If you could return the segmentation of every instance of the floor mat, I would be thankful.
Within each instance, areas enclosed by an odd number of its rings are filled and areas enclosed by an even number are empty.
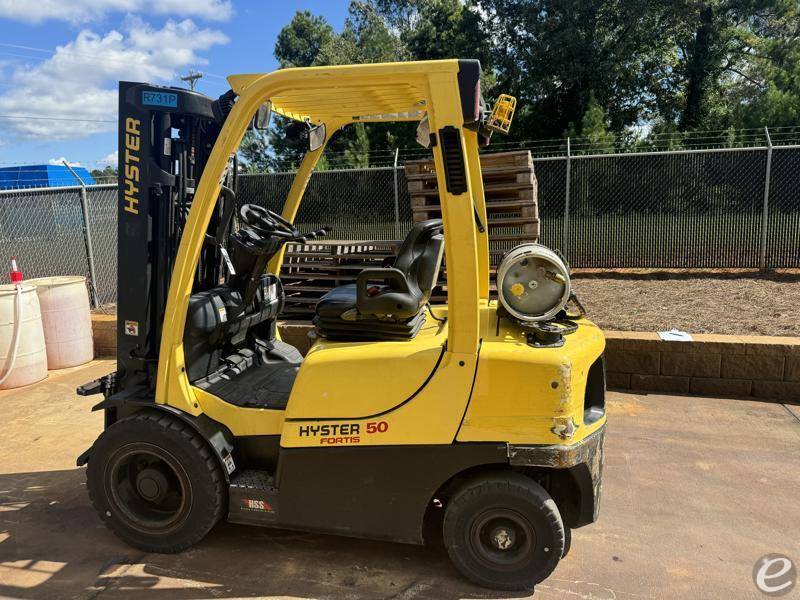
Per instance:
[[[221,378],[203,387],[210,393],[222,399],[227,402],[238,406],[277,409],[285,409],[300,365],[295,363],[279,362],[270,362],[260,365],[255,365],[231,379]]]

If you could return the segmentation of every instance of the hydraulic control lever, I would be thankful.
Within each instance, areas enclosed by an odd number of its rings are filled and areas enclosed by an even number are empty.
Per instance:
[[[305,243],[312,240],[327,236],[330,232],[331,227],[324,227],[317,230],[303,234],[293,240],[300,243]]]
[[[302,243],[322,237],[326,236],[330,232],[330,228],[322,228],[311,232],[296,235],[280,230],[274,230],[270,232],[271,236],[283,239],[282,243],[290,243],[288,242]]]

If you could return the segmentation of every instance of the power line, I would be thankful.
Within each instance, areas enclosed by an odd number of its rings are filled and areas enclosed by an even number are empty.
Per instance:
[[[4,43],[0,42],[0,46],[32,51],[40,52],[53,55],[59,54],[69,54],[75,56],[97,60],[103,62],[111,62],[121,64],[131,64],[140,66],[150,61],[139,61],[127,59],[116,59],[93,54],[78,52],[62,48],[58,50],[19,45]],[[9,53],[10,55],[17,56],[24,58],[38,58],[21,55],[14,55]]]
[[[147,65],[147,61],[142,61],[115,59],[102,56],[77,52],[66,50],[61,50],[57,51],[24,46],[12,45],[13,44],[0,43],[1,46],[23,49],[33,51],[39,51],[44,53],[48,53],[54,56],[59,53],[90,59],[101,62],[140,66]],[[38,59],[42,57],[24,55],[6,52],[1,54],[22,58],[33,59]]]
[[[60,53],[81,57],[103,62],[140,66],[153,66],[151,57],[141,61],[126,59],[115,59],[97,55],[72,51],[64,49],[57,50],[29,46],[5,43],[0,42],[0,47],[5,47],[44,53],[49,54],[54,56]],[[30,59],[37,59],[38,57],[6,52],[0,52],[0,54],[14,57]],[[201,75],[227,81],[227,78],[221,75],[206,72]],[[171,79],[176,80],[180,78],[174,74]],[[215,83],[211,85],[221,85]]]
[[[228,86],[219,82],[207,81],[203,85],[218,89],[223,89],[227,90]],[[0,55],[5,56],[11,56],[29,59],[34,59],[39,58],[4,52],[0,51]],[[59,74],[59,79],[67,81],[77,82],[83,80],[79,78],[69,77],[64,76],[64,74]],[[168,81],[172,82],[173,81],[177,82],[180,79],[176,73]],[[0,83],[0,85],[12,87],[18,86],[21,84]],[[204,73],[205,76],[211,76],[207,73]]]
[[[609,150],[635,154],[645,151],[668,149],[667,144],[675,142],[677,149],[694,149],[706,146],[719,146],[720,139],[709,142],[703,140],[713,136],[699,136],[694,139],[658,139],[642,138],[640,147],[624,147],[617,150],[615,143],[603,144],[593,143],[585,138],[572,138],[572,147],[576,154],[590,150]],[[540,156],[564,154],[566,139],[550,138],[539,140],[526,140],[493,144],[488,148],[488,152],[510,149],[529,150]],[[0,115],[0,119],[21,119],[105,123],[117,123],[117,120],[94,119],[70,117],[20,115]],[[737,147],[756,144],[764,140],[759,134],[762,130],[751,128],[747,129],[732,130],[736,135],[733,140]],[[782,144],[794,142],[800,135],[797,127],[784,126],[770,128],[771,133],[774,129],[773,142],[779,137]],[[394,150],[385,150],[375,149],[364,153],[372,166],[386,164],[391,167],[389,156],[394,154]],[[431,150],[416,146],[398,148],[404,160],[430,157]],[[328,149],[325,154],[331,166],[346,165],[342,158],[348,152],[344,150],[336,151]],[[281,166],[290,166],[298,164],[300,159],[276,158],[275,164]],[[102,159],[80,160],[83,164],[108,164],[107,160]],[[24,163],[0,162],[6,165],[21,164],[31,164],[29,161]],[[697,131],[697,134],[715,132],[711,131]],[[729,129],[716,131],[729,133]]]
[[[47,120],[60,121],[81,122],[108,123],[117,123],[116,120],[87,119],[71,117],[58,117],[42,116],[20,115],[0,115],[0,119],[38,120]]]
[[[57,51],[52,49],[5,43],[0,42],[0,46],[17,49],[39,52],[54,55],[61,53],[88,58],[105,62],[114,62],[124,64],[133,64],[140,65],[145,63],[129,60],[115,59],[97,55],[72,51],[72,50],[61,49]],[[204,72],[205,76],[227,80],[227,77],[212,73]],[[9,55],[24,58],[38,58],[19,54],[3,53]]]
[[[18,49],[37,51],[48,53],[56,53],[53,50],[40,48],[29,46],[13,44],[5,43],[0,42],[0,46]]]

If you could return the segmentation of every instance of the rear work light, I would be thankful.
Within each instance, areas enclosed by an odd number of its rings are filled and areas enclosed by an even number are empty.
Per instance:
[[[487,127],[493,131],[503,134],[508,134],[514,114],[516,105],[516,98],[507,94],[501,94],[495,103],[487,123]]]

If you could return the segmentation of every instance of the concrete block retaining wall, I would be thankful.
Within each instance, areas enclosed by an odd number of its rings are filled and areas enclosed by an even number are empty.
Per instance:
[[[800,337],[743,336],[696,334],[693,342],[664,342],[655,333],[606,331],[607,344],[606,357],[608,384],[610,388],[710,396],[732,396],[800,402]]]
[[[111,357],[116,355],[116,315],[112,315],[92,313],[92,321],[95,355],[98,357]]]
[[[800,337],[737,336],[706,334],[693,335],[694,342],[664,342],[655,333],[606,331],[606,360],[608,387],[612,389],[727,397],[746,397],[800,403]],[[116,319],[114,315],[94,314],[93,321],[96,355],[101,356],[114,356],[116,349]],[[312,343],[307,334],[313,329],[310,324],[289,322],[280,325],[281,338],[305,353]]]

